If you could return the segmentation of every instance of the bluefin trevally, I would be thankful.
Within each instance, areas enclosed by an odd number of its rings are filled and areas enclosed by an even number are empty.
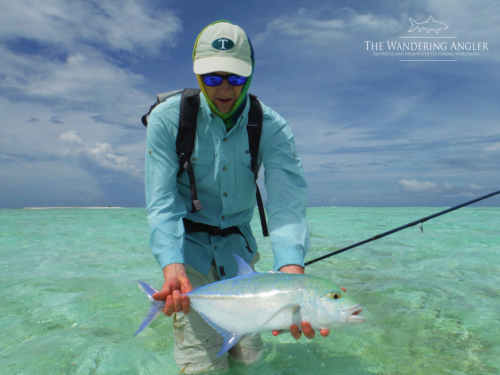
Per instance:
[[[293,274],[278,272],[261,273],[255,271],[241,258],[233,255],[238,264],[238,272],[235,277],[196,288],[186,294],[190,299],[191,306],[216,330],[223,336],[224,342],[217,356],[227,351],[239,341],[242,336],[255,333],[289,329],[292,324],[300,325],[303,320],[309,322],[314,330],[335,328],[348,323],[362,323],[366,319],[359,315],[363,308],[337,286],[327,280],[308,274]],[[165,302],[156,301],[151,296],[158,291],[144,282],[138,281],[139,286],[148,296],[151,302],[151,306],[138,330],[136,335],[149,325],[164,308]]]
[[[427,21],[419,23],[414,20],[415,19],[409,18],[409,19],[412,25],[412,27],[407,31],[409,32],[413,32],[417,28],[419,32],[423,29],[427,30],[427,34],[428,33],[432,30],[436,31],[438,34],[440,30],[444,30],[448,28],[448,24],[447,26],[444,22],[434,21],[433,17],[431,15],[430,17]]]

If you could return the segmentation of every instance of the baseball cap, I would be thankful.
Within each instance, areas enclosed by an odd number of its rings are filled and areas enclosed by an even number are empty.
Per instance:
[[[252,73],[252,50],[246,33],[238,26],[233,24],[228,21],[218,21],[205,28],[199,35],[194,48],[194,74],[201,75],[218,71],[222,71],[246,77],[249,77]]]

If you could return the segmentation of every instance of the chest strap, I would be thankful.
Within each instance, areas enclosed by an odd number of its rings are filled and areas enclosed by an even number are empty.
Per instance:
[[[253,254],[249,244],[245,236],[237,226],[234,226],[222,229],[218,227],[196,222],[183,218],[184,227],[186,233],[203,232],[207,233],[211,236],[217,236],[226,237],[232,234],[236,234],[240,235],[244,238],[247,245],[246,247],[249,252]]]

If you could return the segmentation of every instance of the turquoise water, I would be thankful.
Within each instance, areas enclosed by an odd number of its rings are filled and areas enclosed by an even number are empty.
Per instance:
[[[352,295],[380,273],[378,277],[354,297],[364,308],[365,323],[332,331],[330,337],[296,341],[284,334],[276,338],[269,334],[262,335],[267,349],[263,362],[250,368],[231,363],[231,374],[473,374],[500,373],[500,208],[488,208],[475,213],[476,208],[465,208],[426,223],[423,234],[418,228],[409,229],[309,266],[307,270],[347,288]],[[162,275],[148,248],[148,230],[144,209],[75,210],[0,210],[0,374],[175,374],[180,373],[174,362],[171,324],[168,318],[161,316],[138,337],[132,337],[150,304],[133,280],[140,279],[158,287],[162,285]],[[438,208],[309,208],[308,213],[312,245],[308,260],[436,212]],[[272,255],[268,240],[258,236],[262,260],[257,265],[257,270],[266,271],[272,267]],[[255,234],[261,235],[257,215],[252,223]],[[466,217],[431,228],[435,225],[469,213]]]

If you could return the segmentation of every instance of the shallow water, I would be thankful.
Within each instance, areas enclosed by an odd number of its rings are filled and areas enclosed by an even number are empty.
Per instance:
[[[476,208],[466,208],[425,223],[423,233],[417,228],[409,229],[309,266],[307,270],[346,288],[352,295],[380,273],[379,277],[354,297],[364,307],[365,324],[333,330],[329,338],[297,342],[285,333],[276,338],[269,334],[262,335],[267,349],[262,362],[252,368],[231,363],[231,374],[477,374],[500,373],[500,208],[488,208],[475,213]],[[162,274],[148,248],[148,230],[145,209],[100,210],[76,210],[0,210],[0,373],[5,374],[150,374],[178,374],[179,370],[174,362],[171,324],[168,318],[160,317],[138,337],[132,337],[150,304],[133,280],[140,279],[158,287],[162,285]],[[308,260],[436,212],[437,208],[333,208],[308,208],[312,244]],[[269,240],[260,237],[260,224],[256,214],[252,226],[258,238],[262,259],[257,265],[257,270],[266,271],[273,266]],[[468,213],[472,214],[454,221],[431,227]]]

